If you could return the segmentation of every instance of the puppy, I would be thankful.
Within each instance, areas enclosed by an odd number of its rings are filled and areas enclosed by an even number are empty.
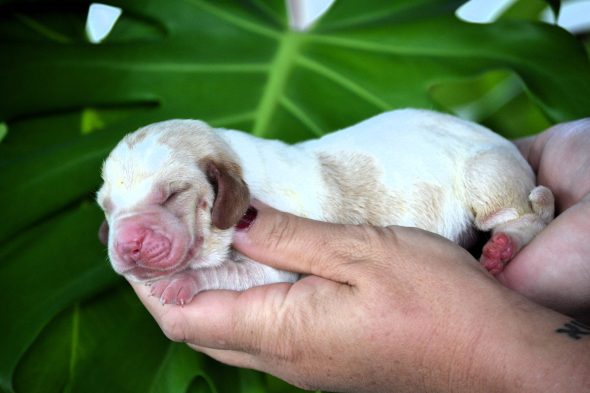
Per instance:
[[[469,246],[475,231],[491,231],[491,238],[484,247],[480,263],[494,275],[553,219],[554,204],[552,192],[543,186],[536,187],[534,173],[513,144],[484,127],[452,116],[424,110],[404,109],[385,113],[321,138],[293,145],[258,138],[243,132],[213,128],[197,120],[171,120],[146,126],[126,136],[109,155],[102,169],[103,184],[96,198],[107,218],[102,230],[114,270],[132,280],[146,282],[162,303],[186,304],[200,291],[214,289],[240,290],[268,283],[297,280],[297,274],[277,270],[248,259],[231,248],[233,228],[248,208],[250,198],[255,198],[275,208],[301,216],[335,223],[412,226],[435,232],[463,246]]]

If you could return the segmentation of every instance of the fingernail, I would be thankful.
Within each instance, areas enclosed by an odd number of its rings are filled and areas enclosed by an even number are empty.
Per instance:
[[[244,215],[241,219],[236,226],[237,231],[238,230],[244,231],[246,230],[251,226],[252,222],[256,219],[258,212],[255,208],[250,206]]]

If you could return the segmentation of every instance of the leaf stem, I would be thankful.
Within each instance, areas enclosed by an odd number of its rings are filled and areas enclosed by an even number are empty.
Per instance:
[[[281,39],[275,56],[271,63],[269,75],[267,82],[265,86],[257,112],[256,120],[253,129],[253,134],[257,136],[263,136],[268,129],[271,120],[284,89],[289,76],[297,54],[302,35],[293,31],[286,31],[284,35]]]

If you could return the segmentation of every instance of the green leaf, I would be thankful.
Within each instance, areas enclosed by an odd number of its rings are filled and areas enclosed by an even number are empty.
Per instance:
[[[554,20],[558,19],[560,7],[560,1],[544,0],[518,0],[513,3],[504,11],[500,17],[500,19],[526,19],[534,21],[540,21],[543,11],[550,7],[554,16]]]
[[[10,374],[18,362],[19,358],[49,321],[68,306],[76,302],[96,295],[99,291],[112,285],[117,278],[105,262],[104,247],[95,240],[96,230],[101,215],[96,207],[84,203],[31,228],[4,245],[0,251],[0,284],[9,292],[14,294],[9,301],[3,304],[0,345],[3,350],[0,356],[0,374],[3,388],[10,386]],[[80,236],[81,233],[90,233],[95,236]]]
[[[493,129],[502,129],[505,137],[514,138],[536,133],[549,127],[551,123],[547,117],[530,99],[524,92],[522,82],[514,73],[500,70],[489,72],[475,78],[443,83],[432,86],[431,93],[433,100],[437,102],[439,106],[462,117],[485,125]]]
[[[0,144],[6,136],[8,132],[8,128],[6,124],[4,123],[0,123]]]
[[[202,392],[216,392],[212,381],[199,371],[206,360],[204,356],[193,351],[184,345],[169,342],[162,338],[160,330],[138,301],[128,286],[120,286],[103,294],[98,298],[82,304],[77,304],[58,315],[42,332],[20,362],[15,374],[15,391],[38,392],[58,391],[75,392],[86,392],[93,391],[112,392],[116,386],[118,391],[141,392],[184,392],[196,381],[204,381]],[[240,385],[234,381],[234,388]]]
[[[0,119],[6,131],[0,147],[0,285],[10,294],[0,313],[0,389],[7,391],[101,391],[180,391],[280,391],[285,385],[258,373],[226,367],[166,340],[122,280],[112,272],[95,234],[103,216],[92,200],[100,184],[100,165],[110,150],[125,133],[147,123],[170,118],[199,118],[218,126],[241,129],[264,137],[298,141],[341,128],[388,109],[414,107],[454,110],[479,102],[483,121],[495,125],[498,132],[516,137],[515,129],[536,130],[542,125],[590,115],[590,67],[585,49],[574,37],[557,27],[525,20],[503,20],[487,25],[464,23],[453,14],[463,1],[427,0],[368,0],[363,2],[339,0],[309,32],[290,32],[283,1],[243,0],[117,0],[110,3],[124,10],[111,35],[98,45],[88,43],[84,31],[88,1],[4,0],[0,2],[0,52],[4,54],[0,84]],[[492,88],[488,80],[502,74],[505,91],[486,99]],[[469,85],[480,87],[465,100],[457,92]],[[513,87],[517,87],[512,100],[501,101]],[[47,383],[39,383],[32,375],[43,375]]]
[[[556,20],[558,19],[561,5],[561,1],[559,0],[546,0],[547,4],[548,2],[554,14]]]

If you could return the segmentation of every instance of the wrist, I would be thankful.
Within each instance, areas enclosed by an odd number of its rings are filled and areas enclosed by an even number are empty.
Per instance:
[[[590,336],[575,338],[557,330],[567,330],[566,325],[571,319],[563,315],[536,305],[515,294],[508,294],[512,298],[509,306],[495,312],[488,312],[489,318],[476,329],[470,340],[460,347],[462,352],[454,355],[457,361],[449,367],[449,391],[459,392],[486,391],[517,392],[549,392],[580,391],[581,388],[590,386]]]

